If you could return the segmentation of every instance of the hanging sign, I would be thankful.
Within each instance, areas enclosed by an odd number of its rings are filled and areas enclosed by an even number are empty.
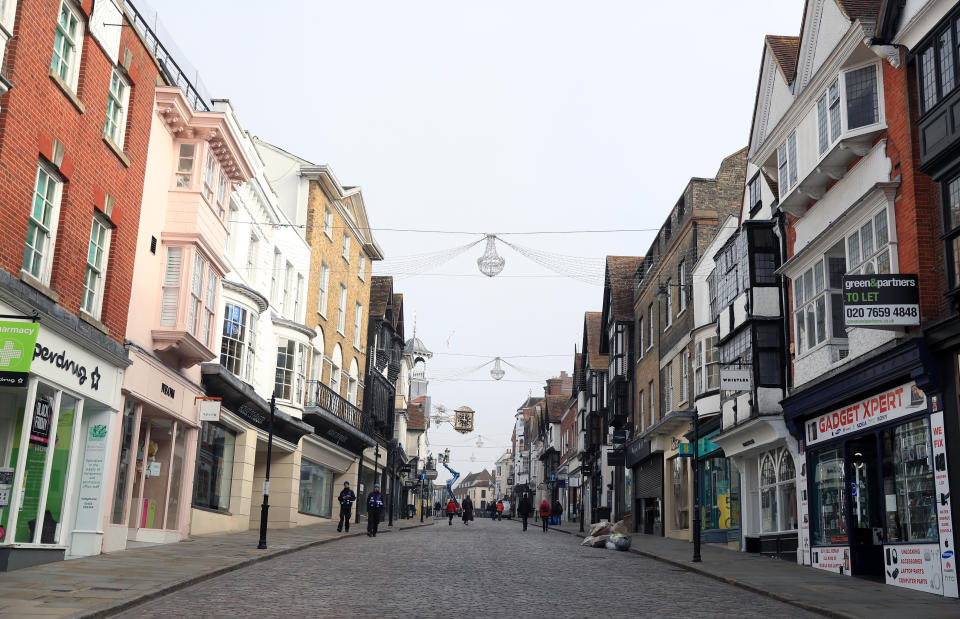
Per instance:
[[[927,409],[927,397],[917,385],[912,381],[901,386],[889,389],[881,393],[851,404],[845,407],[816,417],[806,422],[806,443],[808,447],[814,444],[918,412]]]
[[[844,322],[847,327],[874,327],[885,328],[905,326],[916,326],[920,324],[919,294],[918,279],[916,275],[891,274],[877,274],[873,275],[845,275],[842,279]]]
[[[475,411],[466,406],[462,406],[454,411],[455,415],[454,420],[454,430],[463,434],[468,434],[474,430],[474,419]]]
[[[720,389],[730,391],[749,391],[751,387],[751,368],[731,367],[725,368],[721,367],[720,372]]]
[[[8,321],[0,321],[0,386],[26,387],[28,381],[28,377],[33,359],[33,354],[39,329],[39,323]]]
[[[209,422],[220,422],[221,404],[221,398],[197,398],[199,405],[199,420]]]
[[[693,443],[687,442],[682,442],[677,445],[678,455],[682,457],[693,457]]]

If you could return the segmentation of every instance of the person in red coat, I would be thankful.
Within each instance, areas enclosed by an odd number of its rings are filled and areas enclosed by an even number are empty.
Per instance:
[[[551,514],[551,507],[549,501],[545,498],[541,503],[539,507],[539,514],[543,529],[543,532],[547,532],[548,528],[549,518]]]
[[[451,498],[448,502],[446,508],[446,512],[448,516],[448,524],[452,526],[452,518],[456,515],[457,511],[457,505],[455,501]]]

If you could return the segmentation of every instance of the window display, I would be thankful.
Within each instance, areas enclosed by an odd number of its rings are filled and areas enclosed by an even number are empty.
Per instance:
[[[200,430],[195,475],[193,501],[194,506],[223,511],[227,511],[230,506],[234,452],[236,438],[234,433],[217,423],[204,422]]]
[[[813,491],[811,510],[813,522],[811,528],[814,545],[829,545],[844,544],[848,542],[848,536],[845,517],[846,507],[846,494],[844,490],[844,474],[843,455],[840,447],[820,452],[813,457],[814,468]]]
[[[676,457],[671,460],[674,513],[674,529],[680,530],[689,528],[689,471],[686,460],[681,457]]]
[[[797,530],[797,512],[795,470],[793,455],[784,447],[762,454],[759,460],[760,474],[761,530],[766,533]]]
[[[732,469],[728,459],[721,457],[715,457],[700,461],[701,515],[702,529],[728,529],[740,527],[739,492],[739,473]]]
[[[933,471],[933,459],[930,447],[930,426],[928,417],[901,425],[882,433],[882,442],[884,453],[883,472],[886,536],[888,542],[921,542],[938,540],[936,496]]]
[[[331,508],[333,492],[333,471],[327,468],[306,459],[302,459],[301,466],[299,504],[299,512],[330,518],[332,512]]]

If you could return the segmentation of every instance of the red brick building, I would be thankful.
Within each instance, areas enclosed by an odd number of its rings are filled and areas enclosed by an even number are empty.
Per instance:
[[[14,468],[13,496],[23,496],[19,509],[0,511],[0,571],[74,555],[98,554],[106,484],[96,478],[97,467],[103,468],[103,444],[115,430],[123,372],[129,362],[124,344],[149,134],[158,79],[157,62],[131,25],[131,18],[112,0],[16,0],[3,3],[0,18],[0,204],[5,232],[0,239],[0,315],[36,316],[40,324],[33,355],[27,386],[5,387],[0,404],[0,454],[12,454],[1,466]],[[71,463],[79,463],[84,477],[84,497],[75,499],[80,471],[70,471]],[[36,429],[45,426],[47,438],[37,440]],[[12,547],[13,542],[36,544],[28,549]],[[29,440],[31,449],[20,449]]]

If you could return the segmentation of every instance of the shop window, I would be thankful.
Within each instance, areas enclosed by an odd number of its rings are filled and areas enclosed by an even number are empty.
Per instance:
[[[673,528],[676,530],[684,530],[689,528],[690,517],[689,510],[689,469],[685,459],[681,457],[676,457],[671,459],[673,500],[674,510],[674,519]]]
[[[818,453],[812,460],[814,465],[813,492],[811,499],[811,533],[814,546],[842,545],[847,544],[849,539],[846,523],[846,498],[844,484],[845,475],[843,455],[840,447]]]
[[[740,527],[739,492],[739,474],[731,467],[728,459],[721,457],[714,457],[701,460],[700,465],[701,521],[703,530],[723,530]]]
[[[175,424],[174,441],[171,464],[172,468],[169,485],[165,517],[163,527],[168,530],[174,530],[179,528],[179,522],[181,498],[181,488],[184,465],[185,449],[184,433],[182,424]]]
[[[184,438],[182,427],[172,419],[160,417],[143,417],[139,428],[135,480],[131,493],[132,498],[129,522],[130,528],[159,529],[176,529],[179,519],[179,495],[183,470]],[[142,502],[136,503],[142,494]]]
[[[124,524],[124,511],[127,494],[127,481],[131,465],[133,464],[133,439],[135,427],[136,405],[134,400],[126,398],[124,402],[123,417],[121,428],[120,449],[116,477],[114,487],[114,494],[111,518],[111,524]]]
[[[230,504],[234,455],[236,437],[235,433],[216,423],[204,422],[200,429],[193,493],[193,506],[222,511],[228,511]]]
[[[301,462],[299,494],[299,511],[304,513],[327,518],[331,517],[331,509],[333,493],[333,471],[325,467],[304,458]]]
[[[882,432],[882,443],[884,452],[883,467],[883,488],[886,510],[885,518],[886,538],[888,542],[934,542],[938,540],[937,521],[937,500],[934,481],[933,455],[930,448],[930,425],[927,417]]]
[[[766,533],[793,531],[797,529],[797,508],[794,458],[785,447],[761,454],[760,461],[760,492],[761,514],[761,532]]]

